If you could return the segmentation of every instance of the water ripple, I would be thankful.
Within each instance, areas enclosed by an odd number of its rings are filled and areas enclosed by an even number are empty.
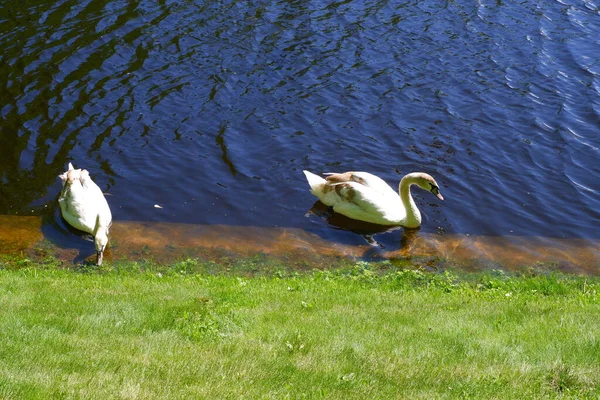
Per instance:
[[[278,1],[274,2],[162,2],[109,0],[77,2],[68,0],[31,7],[17,3],[1,18],[0,42],[4,50],[0,73],[0,178],[0,213],[27,213],[35,205],[53,204],[60,185],[56,178],[69,160],[88,168],[103,189],[110,190],[115,219],[157,220],[212,224],[297,226],[315,230],[319,224],[303,216],[313,201],[300,170],[321,172],[357,169],[376,172],[395,187],[403,174],[414,169],[430,172],[441,182],[446,200],[441,207],[428,193],[414,191],[425,218],[423,230],[498,235],[564,235],[572,237],[598,236],[597,227],[589,217],[598,215],[598,129],[600,122],[598,42],[598,8],[591,2],[518,3],[457,0],[449,3],[413,2]],[[566,219],[582,222],[553,229]]]

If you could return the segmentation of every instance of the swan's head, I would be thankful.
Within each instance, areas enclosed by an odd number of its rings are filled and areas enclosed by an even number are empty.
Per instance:
[[[409,175],[413,175],[413,183],[417,185],[421,188],[430,192],[437,196],[438,199],[443,200],[444,199],[439,190],[439,186],[433,177],[428,174],[424,173],[415,173]]]
[[[97,265],[99,266],[102,264],[104,251],[108,243],[108,236],[106,231],[104,230],[99,230],[96,234],[94,238],[96,250],[97,252]]]

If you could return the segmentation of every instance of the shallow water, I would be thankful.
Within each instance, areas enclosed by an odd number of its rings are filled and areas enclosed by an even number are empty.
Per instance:
[[[202,225],[156,222],[117,221],[112,226],[110,244],[103,258],[113,263],[123,261],[170,263],[189,259],[216,263],[217,268],[225,268],[238,260],[254,262],[257,268],[294,269],[334,268],[345,265],[351,260],[379,261],[386,260],[403,268],[409,266],[430,271],[447,269],[477,271],[496,269],[541,272],[558,271],[578,274],[597,275],[600,270],[600,240],[542,238],[538,237],[489,237],[449,234],[444,235],[430,234],[413,230],[396,231],[394,244],[385,248],[364,243],[354,245],[330,242],[315,234],[296,228],[245,227],[226,225]],[[51,257],[73,265],[95,263],[96,255],[92,239],[75,234],[65,223],[60,223],[58,231],[38,217],[0,216],[0,254],[9,254],[6,264],[27,265],[20,262],[23,258],[44,263]]]
[[[446,201],[441,202],[429,193],[413,190],[424,217],[421,233],[568,238],[599,238],[600,204],[600,95],[600,2],[521,2],[345,2],[309,1],[274,2],[66,1],[40,3],[12,2],[0,5],[0,214],[43,215],[47,236],[62,229],[54,216],[60,183],[57,177],[69,161],[88,170],[108,196],[115,221],[152,221],[214,225],[302,228],[334,243],[364,245],[364,238],[328,222],[316,212],[306,215],[316,201],[308,191],[301,169],[321,172],[363,170],[376,173],[395,186],[405,172],[423,170],[437,178]],[[398,231],[376,236],[385,248],[395,248]]]

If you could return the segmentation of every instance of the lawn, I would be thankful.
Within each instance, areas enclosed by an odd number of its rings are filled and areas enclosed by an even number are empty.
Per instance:
[[[299,272],[273,268],[269,272],[249,273],[253,268],[238,267],[224,273],[216,273],[217,265],[188,260],[170,265],[128,263],[103,267],[67,268],[51,264],[0,263],[0,396],[6,399],[384,399],[480,398],[485,399],[600,398],[600,278],[559,275],[551,272],[531,269],[519,276],[496,271],[473,274],[405,269],[386,263],[356,263],[345,268]]]

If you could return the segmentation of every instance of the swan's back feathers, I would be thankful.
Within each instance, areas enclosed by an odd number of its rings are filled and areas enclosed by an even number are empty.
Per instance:
[[[384,180],[375,175],[365,172],[360,172],[350,171],[343,173],[327,173],[327,182],[337,183],[340,182],[354,182],[379,193],[384,196],[391,196],[395,199],[399,194],[391,188]]]
[[[100,230],[105,230],[108,234],[108,229],[112,221],[112,217],[110,209],[106,200],[101,190],[91,178],[87,170],[75,169],[69,163],[69,169],[64,173],[59,176],[63,182],[63,187],[58,200],[62,214],[66,221],[75,228],[95,235]]]
[[[337,183],[354,182],[365,185],[365,179],[361,178],[360,173],[351,172],[339,173],[325,173],[327,182],[333,183]]]
[[[311,188],[311,192],[323,203],[328,206],[333,207],[334,211],[352,218],[384,225],[389,225],[403,217],[401,203],[398,194],[381,179],[371,174],[363,172],[328,173],[326,180],[308,171],[304,171]]]

